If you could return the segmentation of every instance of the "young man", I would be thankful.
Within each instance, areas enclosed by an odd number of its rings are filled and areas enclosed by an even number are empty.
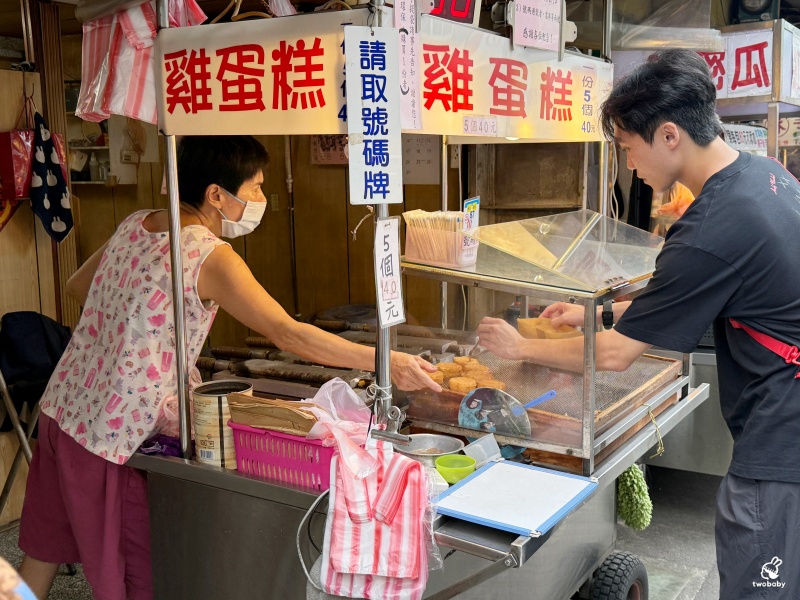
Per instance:
[[[722,413],[734,438],[733,460],[718,494],[716,533],[721,599],[731,599],[800,597],[800,380],[795,378],[799,368],[756,341],[740,324],[791,346],[800,342],[800,185],[778,162],[732,150],[719,136],[721,129],[715,110],[715,88],[704,60],[691,51],[671,50],[658,53],[617,84],[602,109],[603,128],[627,153],[628,165],[656,191],[664,191],[677,181],[688,187],[697,199],[670,229],[648,288],[631,303],[614,304],[615,329],[597,334],[597,370],[625,370],[651,345],[691,353],[711,322],[714,326]],[[478,329],[482,344],[502,357],[530,360],[554,368],[582,370],[583,339],[526,340],[502,320],[486,318]],[[547,308],[542,316],[554,318],[554,324],[583,325],[582,307],[560,303]]]

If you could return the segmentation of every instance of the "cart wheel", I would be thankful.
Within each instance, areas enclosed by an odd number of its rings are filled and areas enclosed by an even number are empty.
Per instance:
[[[590,596],[590,600],[648,600],[648,580],[645,566],[637,556],[627,552],[617,552],[610,555],[599,568],[594,578]]]

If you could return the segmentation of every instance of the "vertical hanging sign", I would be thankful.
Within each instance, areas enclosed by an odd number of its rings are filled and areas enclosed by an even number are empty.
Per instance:
[[[552,51],[558,51],[561,43],[562,0],[514,0],[514,9],[513,44],[517,45]]]
[[[345,55],[347,78],[347,88],[350,204],[402,203],[402,173],[400,89],[398,55],[398,29],[349,26],[345,28]]]
[[[401,107],[401,127],[405,130],[418,130],[422,128],[421,115],[421,107],[419,103],[420,79],[419,65],[420,53],[419,36],[417,32],[417,0],[395,0],[394,11],[394,22],[399,32],[399,48]]]
[[[377,220],[374,248],[376,283],[379,323],[382,328],[386,328],[405,322],[400,273],[399,248],[399,217],[392,217]]]

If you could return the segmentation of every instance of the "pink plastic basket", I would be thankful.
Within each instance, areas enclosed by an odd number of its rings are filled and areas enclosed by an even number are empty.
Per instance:
[[[238,471],[301,487],[322,491],[330,488],[330,465],[335,447],[325,447],[319,440],[309,440],[303,437],[255,428],[229,421],[228,425],[233,429],[237,467]]]

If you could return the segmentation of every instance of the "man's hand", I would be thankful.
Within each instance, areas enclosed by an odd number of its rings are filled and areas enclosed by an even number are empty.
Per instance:
[[[423,389],[428,389],[438,392],[442,391],[441,386],[431,379],[426,372],[435,372],[437,368],[420,357],[400,352],[391,352],[391,373],[392,381],[399,389],[409,391]]]
[[[579,305],[562,302],[558,302],[549,306],[541,313],[541,317],[551,319],[551,323],[554,328],[564,325],[575,327],[584,327],[584,321],[585,311],[583,306]]]
[[[516,329],[515,329],[504,320],[490,317],[485,317],[481,321],[477,329],[480,345],[501,358],[516,360],[520,358],[520,344],[525,340]]]

